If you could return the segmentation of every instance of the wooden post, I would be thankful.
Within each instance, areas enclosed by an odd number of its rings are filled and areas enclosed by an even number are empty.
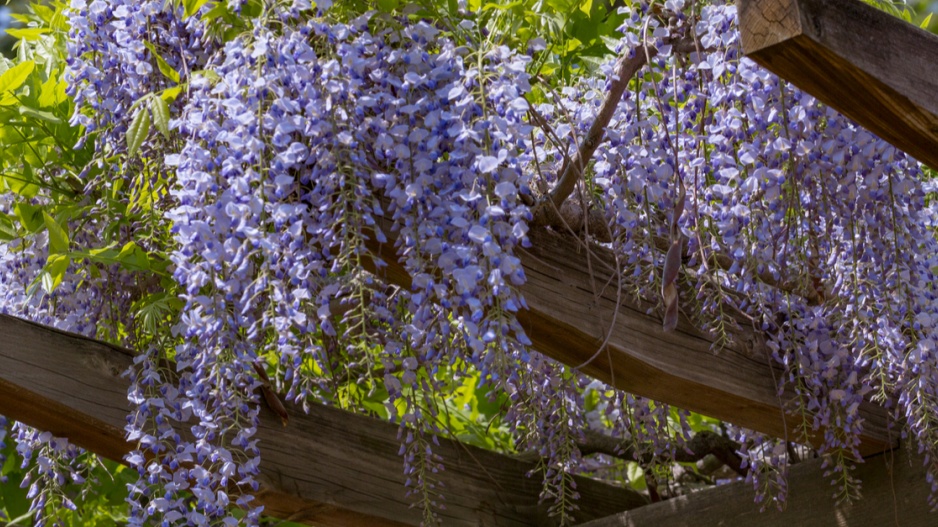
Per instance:
[[[737,0],[743,51],[754,61],[844,114],[932,168],[938,168],[938,37],[856,0]]]
[[[283,427],[278,416],[264,410],[257,436],[262,454],[259,500],[268,515],[313,525],[394,527],[420,524],[421,511],[410,507],[411,500],[405,497],[403,470],[396,425],[314,404],[308,415],[290,409],[289,426]],[[123,428],[130,408],[126,397],[129,381],[120,374],[132,363],[132,353],[121,348],[0,314],[0,414],[72,440],[75,444],[117,461],[132,448],[125,440]],[[444,526],[534,526],[551,525],[546,513],[547,504],[539,505],[540,478],[527,476],[534,464],[441,438],[434,452],[444,457],[445,469],[440,475],[447,508],[439,512]],[[577,476],[577,488],[581,495],[579,520],[593,519],[645,504],[645,498],[635,492]]]

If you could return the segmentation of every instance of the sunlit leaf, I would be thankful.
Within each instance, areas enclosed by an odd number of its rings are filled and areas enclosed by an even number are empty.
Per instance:
[[[0,213],[0,240],[7,241],[14,240],[17,236],[17,230],[15,226],[15,219],[9,215]]]
[[[147,253],[134,242],[132,241],[125,244],[117,256],[117,260],[126,268],[130,270],[143,271],[150,269],[150,262]]]
[[[150,112],[146,107],[141,107],[130,125],[126,134],[127,150],[128,155],[133,156],[145,140],[149,133],[150,127]]]
[[[183,0],[184,14],[185,17],[189,17],[192,16],[198,12],[200,8],[208,2],[208,0]]]
[[[24,163],[21,173],[8,173],[0,175],[0,180],[5,188],[25,198],[33,198],[39,191],[39,187],[37,184],[32,166],[28,163]]]
[[[19,114],[31,117],[54,124],[58,124],[63,121],[53,114],[49,112],[38,110],[24,106],[19,106]]]
[[[72,260],[67,255],[61,254],[50,254],[44,267],[41,276],[41,281],[43,289],[48,293],[52,293],[61,283],[64,276]]]
[[[144,41],[144,46],[150,51],[157,63],[158,68],[161,73],[169,79],[178,84],[180,81],[180,76],[178,72],[163,59],[156,47],[149,42]]]
[[[58,75],[58,71],[54,71],[46,81],[41,84],[38,102],[41,108],[51,107],[60,104],[68,99],[66,92],[67,87],[67,83],[60,81]]]
[[[35,63],[32,61],[26,61],[11,68],[4,72],[0,77],[0,98],[9,92],[13,92],[24,84],[29,76],[35,68]]]
[[[161,99],[162,99],[168,103],[174,101],[177,96],[182,93],[183,87],[178,85],[162,90],[159,95]]]
[[[49,233],[49,238],[50,252],[59,253],[64,253],[68,251],[69,245],[69,239],[66,231],[51,215],[44,211],[42,213],[44,223]]]
[[[14,212],[19,219],[23,227],[29,232],[36,232],[44,226],[43,211],[42,207],[25,203],[17,203],[14,207]]]
[[[593,3],[592,0],[585,0],[580,4],[579,9],[588,16],[590,15]]]
[[[17,39],[32,40],[39,40],[40,36],[51,31],[47,28],[15,28],[13,29],[7,29],[6,34]]]
[[[160,97],[152,97],[149,104],[153,117],[153,123],[155,128],[166,137],[169,137],[170,132],[169,128],[170,114],[170,110],[166,101]]]

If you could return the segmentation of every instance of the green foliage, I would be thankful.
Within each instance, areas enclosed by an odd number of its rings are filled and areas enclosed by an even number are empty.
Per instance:
[[[938,33],[938,17],[933,16],[938,10],[938,1],[932,0],[862,0],[873,6],[883,10],[909,23],[930,31],[934,33]]]
[[[618,8],[633,2],[598,0],[528,0],[500,1],[468,0],[465,11],[460,11],[456,1],[418,0],[412,3],[398,0],[373,0],[373,2],[341,2],[338,8],[344,12],[345,16],[371,8],[387,16],[408,16],[414,19],[433,20],[449,29],[448,34],[467,41],[488,42],[490,46],[505,45],[525,53],[532,52],[531,73],[541,81],[556,87],[578,76],[591,73],[610,53],[617,38],[617,28],[623,23],[624,15],[618,14]],[[477,24],[473,31],[458,27],[458,20],[471,19]]]

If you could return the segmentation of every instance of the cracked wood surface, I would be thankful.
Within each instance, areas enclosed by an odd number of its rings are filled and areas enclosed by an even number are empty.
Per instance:
[[[938,169],[938,70],[934,65],[938,55],[938,37],[856,0],[737,0],[743,52],[751,59],[846,115],[892,144],[933,168]]]
[[[256,495],[268,515],[314,525],[394,527],[419,524],[421,514],[405,496],[403,469],[397,425],[314,404],[307,416],[288,405],[289,426],[283,427],[278,416],[264,408],[257,437],[261,451],[261,491]],[[0,414],[72,440],[76,444],[116,461],[132,448],[124,439],[123,428],[130,408],[126,396],[129,381],[120,374],[131,364],[133,352],[108,344],[0,314]],[[447,508],[439,513],[445,526],[548,526],[547,505],[537,505],[541,486],[539,476],[527,477],[534,464],[441,438],[434,452],[444,457],[445,469],[440,475]],[[576,486],[581,495],[577,517],[582,520],[598,518],[645,504],[647,500],[633,491],[578,477]]]

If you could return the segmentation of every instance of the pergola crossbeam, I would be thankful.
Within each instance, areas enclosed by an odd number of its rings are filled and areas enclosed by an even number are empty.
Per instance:
[[[854,475],[862,481],[862,498],[848,504],[838,504],[833,496],[839,488],[830,484],[830,478],[823,477],[822,460],[814,459],[791,467],[788,479],[789,494],[784,511],[779,512],[773,504],[768,504],[766,512],[760,512],[760,504],[754,503],[755,493],[751,483],[741,481],[711,488],[618,514],[611,517],[584,523],[579,527],[713,527],[736,526],[783,527],[863,527],[935,525],[938,515],[929,511],[928,500],[930,486],[927,482],[921,459],[902,450],[871,458],[857,468]]]
[[[786,437],[799,417],[787,416],[782,409],[791,398],[777,396],[777,380],[782,373],[773,371],[765,345],[766,336],[744,328],[734,334],[734,341],[716,351],[712,337],[698,330],[684,318],[675,331],[663,332],[660,315],[648,309],[654,305],[635,302],[628,293],[617,291],[614,257],[610,250],[594,245],[585,245],[572,238],[541,228],[529,231],[531,247],[519,253],[527,280],[520,289],[529,307],[518,314],[520,323],[538,351],[586,374],[628,392],[670,404],[778,437]],[[859,451],[864,455],[879,453],[898,444],[887,430],[888,416],[886,410],[866,402],[860,410],[865,426]],[[389,282],[409,287],[410,277],[394,256],[392,224],[386,219],[380,219],[379,225],[390,240],[385,246],[371,240],[369,247],[374,254],[381,255],[388,265],[373,271]]]
[[[314,404],[307,415],[289,408],[289,425],[284,427],[272,411],[263,411],[258,435],[261,452],[261,491],[256,495],[268,515],[314,525],[395,527],[420,524],[421,510],[411,507],[412,500],[406,497],[397,425]],[[0,314],[0,414],[63,437],[84,448],[118,461],[133,447],[124,440],[124,427],[130,407],[127,398],[128,380],[120,375],[132,362],[132,353],[119,347]],[[433,451],[444,459],[445,469],[438,477],[444,483],[445,509],[438,512],[444,525],[462,526],[493,525],[517,527],[551,525],[545,504],[539,504],[540,478],[527,476],[535,464],[441,438]],[[577,487],[581,495],[579,519],[594,519],[646,504],[645,498],[635,492],[577,476]]]
[[[931,62],[938,56],[938,37],[857,0],[736,0],[743,50],[749,58],[844,114],[930,167],[938,169],[938,71]]]

